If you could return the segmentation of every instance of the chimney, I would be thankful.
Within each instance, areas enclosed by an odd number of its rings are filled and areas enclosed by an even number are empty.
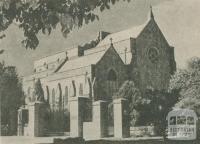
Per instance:
[[[109,32],[101,31],[99,33],[99,40],[102,41],[106,36],[110,34]]]

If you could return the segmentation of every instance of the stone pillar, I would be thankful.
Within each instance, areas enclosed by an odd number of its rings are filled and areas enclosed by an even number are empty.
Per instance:
[[[28,107],[29,111],[29,115],[28,130],[28,135],[31,136],[35,137],[44,136],[45,134],[45,123],[44,119],[45,109],[45,104],[41,102],[33,102],[35,103],[30,103]]]
[[[23,106],[19,108],[18,111],[18,120],[17,135],[20,136],[25,136],[26,134],[25,129],[27,128],[28,118],[28,109],[24,106]]]
[[[128,102],[127,100],[122,98],[120,98],[113,100],[113,102],[114,106],[113,104],[114,118],[114,137],[121,138],[129,137],[130,135],[130,128],[129,121],[128,106]]]
[[[23,136],[24,134],[23,124],[22,117],[22,110],[23,110],[21,107],[18,111],[18,122],[17,135],[19,136]]]
[[[107,102],[103,101],[100,100],[93,103],[93,111],[92,116],[93,114],[92,121],[93,122],[84,122],[83,129],[83,137],[86,139],[99,139],[107,136],[107,110]]]
[[[106,137],[107,135],[107,125],[108,121],[107,123],[108,117],[107,119],[108,113],[108,111],[107,102],[103,101],[99,100],[101,101],[98,101],[94,102],[93,107],[93,117],[94,125],[96,126],[95,130],[96,129],[97,136],[100,138]]]
[[[69,99],[70,105],[70,137],[82,137],[83,135],[83,124],[84,116],[83,118],[84,114],[84,105],[85,101],[89,98],[85,97],[70,97],[70,101]]]

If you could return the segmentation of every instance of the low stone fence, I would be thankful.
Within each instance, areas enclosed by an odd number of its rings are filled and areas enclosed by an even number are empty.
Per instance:
[[[79,137],[78,138],[74,138],[60,139],[54,139],[54,143],[52,144],[200,144],[200,140],[192,141],[172,141],[168,140],[164,141],[163,138],[140,138],[132,139],[134,138],[118,139],[114,139],[112,138],[108,139],[92,140],[85,141],[83,138]]]
[[[86,144],[199,144],[200,142],[200,141],[166,141],[159,139],[161,140],[152,140],[146,139],[148,140],[98,140],[90,141],[86,141]]]
[[[77,137],[75,138],[68,138],[64,139],[56,138],[54,139],[53,144],[85,144],[85,140],[81,137]]]
[[[133,137],[140,137],[143,136],[141,137],[151,136],[149,137],[155,136],[155,132],[154,131],[155,127],[153,126],[141,126],[137,127],[130,127],[130,136]]]
[[[87,141],[86,144],[164,144],[163,140],[94,140],[92,141]]]

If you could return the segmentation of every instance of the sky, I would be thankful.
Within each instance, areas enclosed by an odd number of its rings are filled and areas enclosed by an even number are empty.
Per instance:
[[[177,63],[177,68],[184,68],[188,59],[195,56],[200,56],[200,20],[199,16],[200,10],[200,0],[132,0],[128,3],[122,1],[112,6],[110,10],[106,10],[103,12],[96,11],[99,16],[100,20],[83,26],[82,28],[73,30],[68,36],[67,38],[64,38],[61,33],[59,28],[53,31],[50,36],[44,35],[39,35],[40,43],[36,50],[32,50],[24,48],[21,44],[21,42],[23,39],[23,33],[16,25],[12,25],[5,33],[6,34],[6,38],[0,40],[0,49],[4,49],[5,51],[0,57],[0,61],[4,60],[7,65],[16,66],[18,72],[20,76],[25,76],[31,74],[33,70],[33,61],[52,54],[62,51],[66,50],[68,48],[77,47],[77,45],[82,45],[96,38],[99,31],[116,32],[122,30],[127,29],[131,27],[143,24],[149,17],[150,5],[152,5],[155,19],[164,35],[169,43],[171,45],[175,47],[175,59]]]

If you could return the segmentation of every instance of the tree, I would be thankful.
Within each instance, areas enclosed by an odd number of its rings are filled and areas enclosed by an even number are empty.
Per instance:
[[[139,112],[142,106],[143,105],[148,103],[148,100],[146,98],[142,97],[142,95],[139,89],[138,89],[133,81],[125,81],[121,87],[118,92],[117,97],[119,97],[127,99],[129,103],[129,111],[130,115],[131,123],[132,126],[137,125],[139,124],[140,114]]]
[[[132,126],[136,126],[153,125],[157,127],[156,132],[159,134],[164,134],[165,128],[165,124],[166,117],[168,113],[172,108],[178,100],[178,98],[177,91],[171,91],[170,93],[165,90],[161,90],[147,89],[142,93],[137,87],[133,81],[126,81],[122,86],[119,91],[118,93],[118,97],[126,98],[128,100],[131,120],[131,124]]]
[[[43,101],[45,101],[44,96],[44,92],[42,88],[42,85],[40,80],[39,78],[35,84],[34,91],[34,93],[37,101],[45,102]]]
[[[183,108],[188,108],[192,109],[196,111],[199,116],[200,114],[200,74],[200,58],[196,57],[192,57],[194,58],[189,59],[187,63],[187,68],[178,70],[173,76],[170,82],[170,90],[174,90],[179,91],[180,96],[179,101],[176,105],[176,107]]]
[[[166,124],[166,119],[167,115],[172,109],[177,102],[179,98],[179,96],[178,91],[174,91],[168,92],[167,90],[163,90],[147,89],[145,92],[145,96],[149,101],[149,103],[144,105],[141,112],[141,121],[146,124],[149,125],[154,125],[156,129],[155,130],[156,133],[159,134],[163,135],[165,134]]]
[[[24,102],[23,99],[24,99],[23,95],[21,82],[17,75],[15,67],[9,66],[5,66],[4,63],[0,63],[0,102],[1,108],[0,106],[1,114],[1,126],[3,125],[7,125],[8,127],[8,134],[11,135],[16,134],[17,128],[17,111],[20,106],[25,103]]]
[[[100,8],[100,11],[110,8],[111,4],[114,4],[120,0],[5,0],[0,2],[0,32],[6,30],[14,21],[19,27],[19,28],[23,30],[25,38],[22,42],[26,48],[34,49],[38,46],[39,42],[37,35],[40,31],[44,34],[50,34],[53,28],[54,30],[59,23],[61,26],[61,31],[65,37],[72,29],[76,27],[80,28],[84,23],[87,24],[94,21],[99,19],[94,10],[97,8]],[[6,37],[3,33],[0,38]],[[122,0],[125,1],[131,1],[129,0]]]
[[[0,54],[3,54],[4,50],[0,50]]]

